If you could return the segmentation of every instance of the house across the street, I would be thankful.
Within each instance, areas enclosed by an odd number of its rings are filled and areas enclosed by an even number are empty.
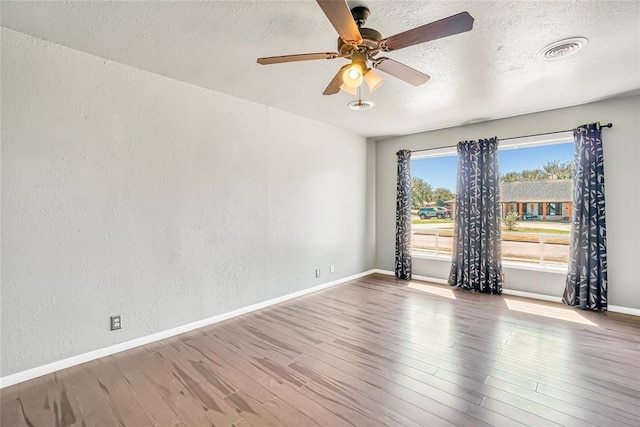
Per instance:
[[[571,217],[572,203],[572,195],[573,179],[551,180],[508,182],[501,183],[501,200],[502,216],[516,211],[522,220],[567,220]]]

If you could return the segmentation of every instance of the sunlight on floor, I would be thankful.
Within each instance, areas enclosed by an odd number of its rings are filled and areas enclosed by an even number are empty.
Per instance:
[[[429,293],[435,295],[451,299],[457,299],[452,291],[452,290],[443,286],[435,285],[427,285],[410,282],[408,286],[409,288]]]
[[[546,317],[594,326],[599,326],[575,311],[569,309],[552,307],[548,305],[539,304],[532,302],[528,302],[517,300],[513,300],[505,297],[504,300],[510,310],[522,312]]]

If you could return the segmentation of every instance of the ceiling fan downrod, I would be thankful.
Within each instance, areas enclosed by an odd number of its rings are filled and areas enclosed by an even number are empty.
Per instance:
[[[365,24],[370,15],[370,10],[366,7],[362,6],[358,6],[351,9],[352,16],[359,29]]]

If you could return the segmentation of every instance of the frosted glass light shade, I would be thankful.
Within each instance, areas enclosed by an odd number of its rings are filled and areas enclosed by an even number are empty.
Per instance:
[[[368,87],[371,93],[375,92],[384,82],[384,79],[377,73],[373,69],[369,69],[364,76],[364,80]]]
[[[357,96],[357,88],[354,88],[350,87],[343,83],[340,87],[341,90],[347,93],[355,96],[356,94]]]
[[[352,88],[356,88],[360,86],[363,82],[363,71],[361,67],[357,64],[353,64],[347,68],[343,73],[342,77],[343,79],[343,83],[347,86]]]

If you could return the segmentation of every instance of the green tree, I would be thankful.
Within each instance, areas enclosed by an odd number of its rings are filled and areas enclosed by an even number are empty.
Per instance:
[[[430,184],[426,183],[422,178],[412,177],[412,207],[417,208],[431,201],[432,199],[432,188]]]
[[[432,198],[431,200],[436,202],[437,206],[444,206],[446,201],[451,200],[455,198],[455,194],[448,189],[440,187],[433,190]]]
[[[521,181],[534,181],[543,180],[547,179],[547,176],[545,172],[541,169],[533,169],[531,170],[524,170],[520,172],[521,177]]]
[[[509,212],[504,216],[503,220],[502,220],[505,227],[509,230],[515,230],[515,229],[517,225],[517,220],[519,219],[519,215],[515,212]]]
[[[557,160],[546,163],[543,168],[548,177],[547,179],[573,179],[573,169],[574,167],[572,162],[561,162]]]
[[[540,168],[528,170],[524,170],[519,172],[509,172],[501,176],[501,182],[507,182],[534,181],[542,180],[571,179],[573,178],[573,162],[561,162],[556,160],[548,162]]]
[[[520,181],[522,180],[519,172],[509,172],[501,176],[501,181],[504,182],[515,182]]]

